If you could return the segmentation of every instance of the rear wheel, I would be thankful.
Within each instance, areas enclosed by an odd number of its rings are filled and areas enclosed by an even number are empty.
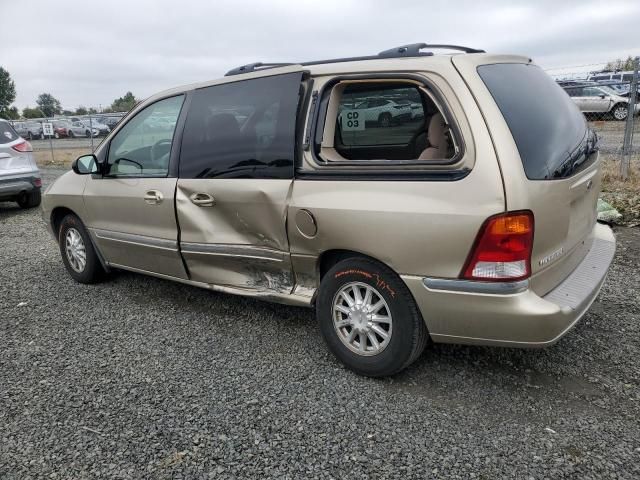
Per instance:
[[[85,131],[85,136],[88,138],[92,137],[91,136],[91,132],[88,130]]]
[[[100,262],[87,231],[78,217],[71,213],[63,218],[59,228],[58,237],[59,246],[64,265],[73,279],[80,283],[90,284],[98,282],[103,278],[105,273]]]
[[[391,124],[391,115],[388,113],[383,113],[379,115],[378,120],[378,124],[383,127],[389,127]]]
[[[316,313],[322,334],[330,350],[350,369],[360,374],[375,377],[392,375],[402,370],[415,361],[423,351],[428,339],[427,330],[421,315],[406,285],[391,269],[371,259],[358,257],[342,260],[329,270],[322,279],[316,304]]]
[[[17,202],[20,207],[24,209],[36,207],[40,205],[41,201],[41,192],[39,189],[28,193],[26,192],[21,192],[17,198]]]
[[[70,138],[74,138],[75,136],[74,132],[70,130],[68,132],[68,137]]]
[[[33,135],[31,131],[29,131],[27,135],[28,140],[33,140]]]
[[[628,105],[624,104],[618,104],[613,107],[612,111],[612,115],[615,120],[622,121],[626,119],[628,114]]]

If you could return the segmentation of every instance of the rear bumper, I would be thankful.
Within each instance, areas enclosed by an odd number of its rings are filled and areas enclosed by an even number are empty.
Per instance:
[[[604,281],[615,252],[615,239],[610,228],[604,225],[596,224],[591,236],[592,244],[586,256],[573,272],[552,291],[541,297],[528,288],[528,281],[502,285],[503,293],[491,288],[499,285],[486,282],[444,281],[412,276],[403,276],[403,280],[407,283],[421,311],[432,338],[435,342],[516,347],[545,347],[555,343],[581,319],[597,296]]]
[[[36,187],[33,183],[39,176],[38,172],[34,172],[34,175],[20,176],[14,176],[10,178],[4,178],[0,175],[0,199],[10,199],[22,192],[29,192],[40,189],[40,187]]]

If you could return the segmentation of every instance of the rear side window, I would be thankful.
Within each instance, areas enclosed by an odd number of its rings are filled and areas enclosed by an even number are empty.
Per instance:
[[[0,144],[4,144],[12,142],[16,140],[19,136],[12,127],[9,123],[0,121]]]
[[[235,82],[199,89],[194,92],[183,135],[180,162],[180,178],[292,178],[294,164],[296,117],[302,73],[292,73]]]
[[[492,64],[478,67],[477,71],[493,97],[511,131],[519,152],[527,178],[534,180],[556,178],[562,165],[586,137],[587,127],[585,119],[574,103],[554,81],[539,67],[529,64]]]

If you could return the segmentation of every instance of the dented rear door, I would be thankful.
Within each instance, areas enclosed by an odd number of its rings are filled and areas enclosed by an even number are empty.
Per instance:
[[[281,293],[288,293],[292,290],[293,280],[286,229],[287,204],[293,181],[296,119],[302,72],[292,67],[288,73],[231,82],[194,90],[183,134],[176,202],[181,252],[192,280],[223,286]]]

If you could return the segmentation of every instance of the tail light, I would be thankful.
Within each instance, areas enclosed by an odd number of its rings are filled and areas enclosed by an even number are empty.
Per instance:
[[[37,177],[33,179],[32,184],[36,187],[40,187],[42,186],[42,182],[41,178]]]
[[[25,141],[22,142],[12,147],[15,151],[21,152],[31,152],[33,151],[32,146],[29,142]]]
[[[534,223],[533,213],[529,211],[517,211],[492,216],[483,224],[462,272],[462,278],[473,280],[496,281],[508,281],[521,280],[527,278],[531,275],[531,254],[533,245]]]

